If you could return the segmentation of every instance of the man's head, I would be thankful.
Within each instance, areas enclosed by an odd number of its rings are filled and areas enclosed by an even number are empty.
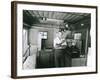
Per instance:
[[[73,40],[72,43],[73,46],[75,46],[77,42],[75,41],[77,40]]]
[[[59,32],[63,32],[64,30],[64,28],[59,28]]]
[[[68,47],[71,47],[72,45],[72,39],[67,39],[66,42]]]

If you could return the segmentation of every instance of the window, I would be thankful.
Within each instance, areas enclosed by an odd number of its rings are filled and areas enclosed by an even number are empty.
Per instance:
[[[47,39],[47,32],[40,32],[42,39]]]

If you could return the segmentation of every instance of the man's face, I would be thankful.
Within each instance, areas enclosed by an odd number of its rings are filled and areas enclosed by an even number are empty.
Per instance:
[[[76,40],[73,40],[72,43],[73,46],[77,45],[76,44]]]
[[[67,40],[67,46],[70,47],[72,46],[72,40],[68,39],[70,40]]]
[[[69,48],[70,47],[72,46],[72,42],[69,42],[67,43]]]

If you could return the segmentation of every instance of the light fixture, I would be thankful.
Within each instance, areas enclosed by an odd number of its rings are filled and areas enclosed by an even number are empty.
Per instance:
[[[43,20],[46,21],[48,19],[45,17],[43,17]]]
[[[84,26],[84,23],[81,23],[81,26]]]
[[[64,26],[67,28],[68,28],[68,23]]]

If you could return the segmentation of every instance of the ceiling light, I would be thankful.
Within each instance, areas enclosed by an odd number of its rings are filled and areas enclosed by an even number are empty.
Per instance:
[[[65,27],[68,28],[68,24],[66,24]]]
[[[81,26],[84,26],[83,22],[82,24],[81,22]]]

